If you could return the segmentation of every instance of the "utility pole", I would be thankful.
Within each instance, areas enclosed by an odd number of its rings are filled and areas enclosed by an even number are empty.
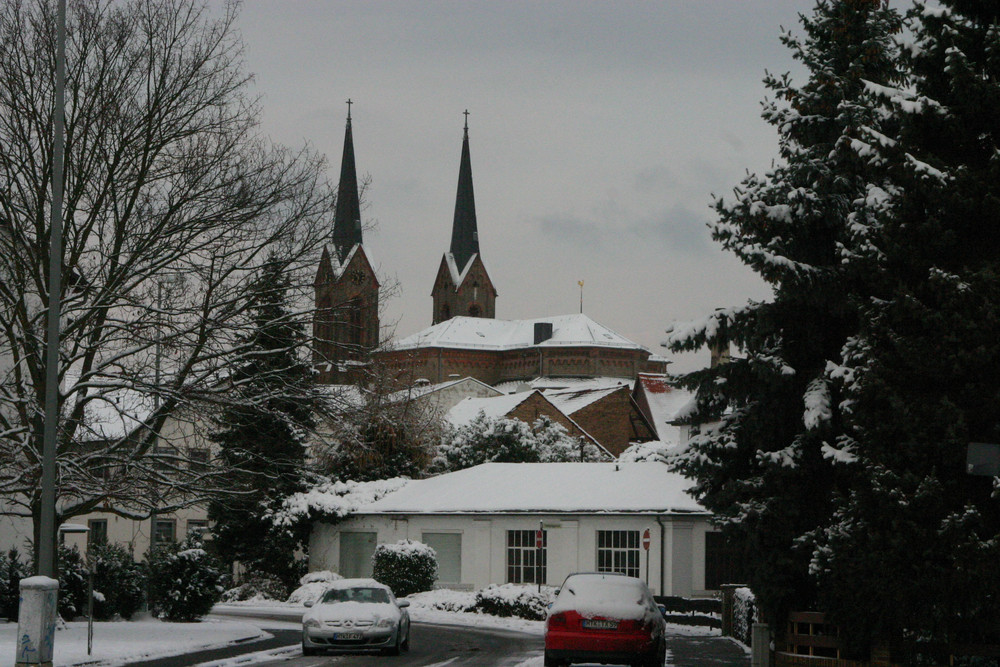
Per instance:
[[[41,488],[41,510],[37,570],[38,575],[56,578],[55,559],[55,479],[57,436],[59,417],[59,356],[62,268],[62,215],[64,168],[64,113],[66,1],[59,0],[58,5],[53,151],[53,162],[48,297],[46,367],[45,410]]]
[[[59,356],[62,278],[62,214],[64,171],[64,109],[66,18],[66,0],[58,0],[56,23],[56,63],[53,120],[53,156],[50,228],[44,420],[40,501],[39,534],[36,546],[38,576],[22,579],[19,583],[20,598],[15,661],[16,667],[51,665],[53,658],[58,587],[55,553],[56,534],[55,497],[57,435],[59,422]]]

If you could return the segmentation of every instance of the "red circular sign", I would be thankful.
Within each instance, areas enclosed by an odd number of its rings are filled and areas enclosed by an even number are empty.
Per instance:
[[[644,549],[648,551],[650,549],[651,541],[650,533],[649,529],[646,529],[643,534],[642,541],[642,545]]]
[[[543,548],[543,531],[540,529],[536,531],[536,548],[540,549]]]

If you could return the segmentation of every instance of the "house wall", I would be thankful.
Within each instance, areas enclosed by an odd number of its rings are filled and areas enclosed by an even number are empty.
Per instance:
[[[517,419],[529,425],[533,424],[540,416],[545,415],[553,421],[562,425],[571,437],[578,438],[588,436],[582,429],[539,393],[535,392],[530,395],[516,407],[505,415],[506,418]],[[593,442],[589,438],[587,442]]]
[[[709,529],[708,517],[684,517],[664,516],[663,536],[655,515],[567,515],[545,514],[521,515],[415,515],[400,516],[357,515],[335,525],[320,522],[314,523],[310,541],[310,571],[340,569],[339,537],[342,532],[373,532],[377,534],[377,543],[393,543],[403,539],[420,540],[423,532],[454,532],[462,535],[462,580],[457,587],[477,589],[493,584],[507,583],[506,540],[508,530],[537,530],[541,520],[547,532],[547,584],[557,586],[572,572],[597,570],[597,530],[612,530],[650,530],[651,542],[648,584],[656,594],[690,596],[707,595],[705,588],[705,534]],[[640,578],[646,579],[646,552],[640,550]],[[661,563],[664,577],[661,581]]]
[[[632,431],[630,415],[632,409],[628,387],[622,386],[621,388],[571,414],[572,419],[597,440],[613,455],[617,456],[628,447]]]
[[[110,543],[124,544],[131,549],[135,558],[140,561],[149,550],[151,521],[147,519],[142,521],[123,518],[105,510],[99,510],[69,519],[69,523],[88,525],[91,520],[107,520],[107,536]],[[179,415],[168,418],[161,429],[160,446],[173,448],[186,458],[192,450],[215,450],[208,437],[208,421],[188,415]],[[158,514],[157,519],[174,520],[175,540],[181,542],[188,534],[188,521],[207,521],[207,505],[201,504],[174,512]],[[82,554],[86,552],[87,534],[67,534],[63,540],[69,546],[77,545]]]

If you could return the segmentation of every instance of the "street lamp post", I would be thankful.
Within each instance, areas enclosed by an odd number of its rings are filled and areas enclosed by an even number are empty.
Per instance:
[[[52,665],[58,585],[56,574],[55,543],[55,495],[57,430],[59,421],[59,353],[62,276],[62,209],[64,173],[64,96],[65,76],[66,0],[57,0],[55,96],[53,114],[53,152],[50,220],[48,296],[45,388],[38,542],[35,546],[37,558],[37,576],[22,579],[19,585],[21,599],[18,623],[15,664],[19,667],[33,665]]]

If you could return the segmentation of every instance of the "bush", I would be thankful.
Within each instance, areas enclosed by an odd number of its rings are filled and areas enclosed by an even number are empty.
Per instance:
[[[58,613],[64,619],[69,620],[87,613],[88,589],[88,571],[83,557],[76,546],[69,548],[64,545],[59,545],[58,552],[58,577],[59,583],[58,606]]]
[[[734,637],[747,646],[751,645],[753,624],[759,620],[755,596],[750,588],[742,587],[736,589],[734,593],[733,624]]]
[[[222,602],[231,602],[257,600],[266,600],[283,601],[287,596],[287,590],[284,583],[277,579],[257,574],[253,574],[246,577],[241,584],[224,592],[221,598]]]
[[[295,590],[289,597],[287,602],[295,604],[303,604],[309,601],[316,602],[328,588],[330,582],[342,579],[342,575],[327,570],[307,573],[300,578],[300,587]]]
[[[116,543],[91,547],[91,556],[94,569],[94,588],[95,592],[94,617],[100,620],[107,620],[118,616],[127,620],[141,608],[145,597],[147,574],[143,565],[135,562],[132,553],[124,546]]]
[[[553,602],[553,588],[544,586],[540,593],[535,586],[511,584],[497,585],[493,584],[477,592],[472,610],[481,613],[503,617],[517,617],[532,620],[542,620],[546,618],[548,605]]]
[[[190,538],[182,544],[158,547],[149,554],[148,561],[149,572],[150,606],[155,615],[167,620],[187,622],[194,621],[208,613],[213,605],[221,599],[225,577],[221,569],[202,547],[200,542]]]
[[[413,593],[431,590],[437,578],[438,572],[436,553],[431,547],[414,540],[402,540],[393,545],[381,544],[377,546],[372,557],[373,565],[373,579],[390,587],[397,597],[404,597]]]
[[[6,553],[0,553],[0,618],[6,618],[13,622],[17,620],[20,594],[19,585],[21,579],[30,576],[29,566],[26,562],[22,562],[19,552],[15,546]]]

